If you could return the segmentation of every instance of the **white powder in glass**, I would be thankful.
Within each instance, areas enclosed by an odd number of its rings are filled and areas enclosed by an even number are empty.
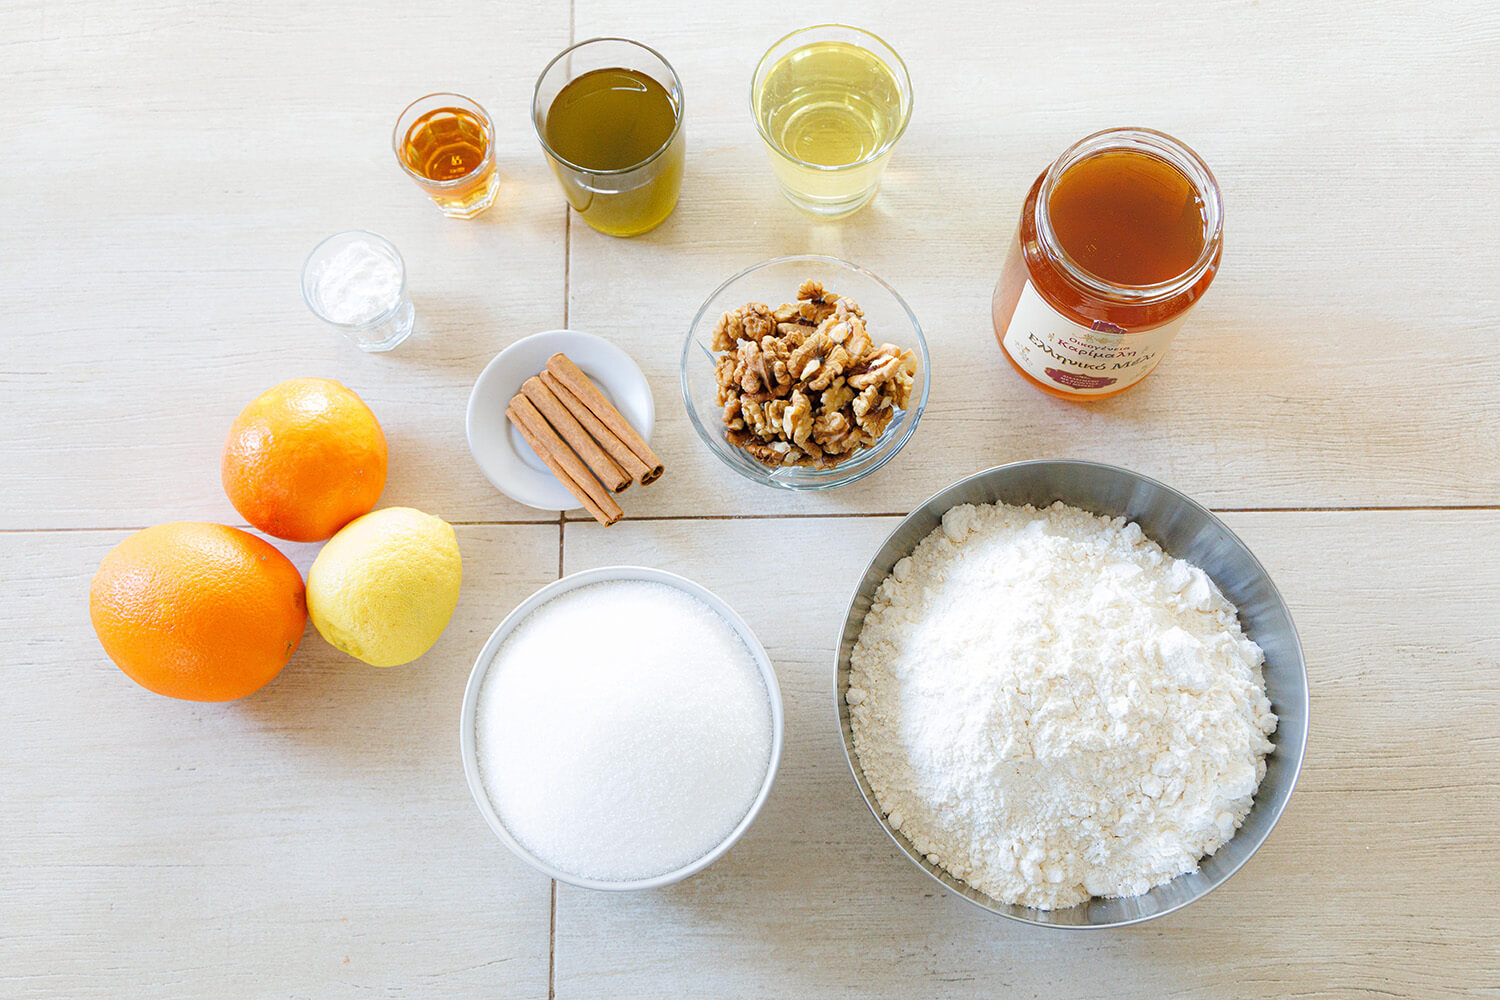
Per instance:
[[[400,299],[403,276],[401,266],[378,246],[366,240],[356,240],[345,245],[325,260],[312,276],[315,296],[325,318],[336,323],[357,324],[369,322],[393,308]]]
[[[853,738],[861,766],[890,822],[931,861],[998,900],[1041,908],[1068,907],[1094,896],[1134,896],[1190,870],[1230,838],[1251,808],[1277,721],[1263,690],[1263,651],[1242,632],[1235,609],[1201,569],[1165,553],[1134,524],[1057,504],[1044,510],[1003,505],[956,506],[880,586],[852,654],[849,690]]]
[[[751,652],[727,622],[709,606],[672,586],[642,580],[592,584],[560,595],[533,611],[498,649],[479,692],[476,720],[476,753],[482,782],[495,810],[510,833],[535,856],[564,872],[604,881],[627,881],[663,875],[700,859],[725,839],[749,811],[765,778],[772,744],[772,718],[768,691]]]

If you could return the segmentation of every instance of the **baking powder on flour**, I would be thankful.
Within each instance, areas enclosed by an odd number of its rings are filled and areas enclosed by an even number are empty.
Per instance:
[[[1229,839],[1250,810],[1277,722],[1264,692],[1262,650],[1242,632],[1235,610],[1201,569],[1165,553],[1134,524],[1056,504],[1044,510],[1006,505],[958,506],[882,582],[853,653],[848,701],[859,762],[890,822],[934,863],[1000,901],[1048,909],[1072,906],[1092,896],[1134,896],[1190,870]]]

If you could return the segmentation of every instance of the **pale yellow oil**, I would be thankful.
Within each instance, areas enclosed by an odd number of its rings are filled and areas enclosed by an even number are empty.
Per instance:
[[[772,161],[780,181],[794,201],[836,206],[852,199],[857,208],[878,184],[890,144],[902,129],[909,106],[895,72],[873,52],[854,43],[824,40],[799,47],[781,57],[760,79],[753,99],[756,115],[774,147]]]

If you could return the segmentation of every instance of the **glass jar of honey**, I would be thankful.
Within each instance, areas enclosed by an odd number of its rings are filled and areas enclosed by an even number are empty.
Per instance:
[[[1020,374],[1042,390],[1067,399],[1098,399],[1119,393],[1140,381],[1156,367],[1191,309],[1212,282],[1222,255],[1222,202],[1217,182],[1204,162],[1187,146],[1160,132],[1138,127],[1101,131],[1069,147],[1033,184],[1024,202],[1020,222],[991,301],[995,334],[1005,355]]]

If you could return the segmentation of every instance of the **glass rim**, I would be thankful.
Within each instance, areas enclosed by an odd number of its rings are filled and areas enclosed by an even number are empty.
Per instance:
[[[471,98],[452,92],[434,92],[417,98],[408,104],[399,115],[392,133],[392,148],[398,163],[406,174],[423,187],[444,190],[455,189],[466,183],[472,183],[475,177],[494,161],[495,138],[493,120],[484,107]],[[406,115],[417,105],[432,98],[455,98],[472,106],[482,118],[486,133],[486,148],[484,156],[479,164],[461,176],[443,181],[433,180],[412,169],[401,154],[401,146],[404,135],[401,124]]]
[[[386,321],[399,312],[407,296],[407,268],[402,255],[392,241],[380,234],[365,229],[353,229],[333,233],[317,243],[304,260],[301,273],[301,291],[304,302],[317,318],[332,326],[349,330],[360,330]],[[341,322],[328,318],[309,293],[308,280],[309,267],[322,249],[334,240],[351,236],[361,236],[370,238],[393,256],[400,270],[401,279],[397,297],[393,305],[376,316],[357,323]]]
[[[1064,277],[1087,292],[1137,304],[1148,304],[1173,296],[1194,285],[1214,263],[1222,248],[1223,209],[1221,192],[1216,178],[1201,157],[1183,142],[1159,130],[1142,127],[1116,127],[1095,132],[1069,146],[1043,174],[1033,211],[1037,239],[1048,255],[1059,263]],[[1050,221],[1049,196],[1058,179],[1073,166],[1092,155],[1128,148],[1159,157],[1181,173],[1204,201],[1206,216],[1204,246],[1195,262],[1180,274],[1155,284],[1135,285],[1111,282],[1093,273],[1072,257],[1057,238]]]
[[[867,165],[888,154],[903,135],[909,125],[914,107],[914,91],[906,65],[894,48],[882,38],[871,31],[847,24],[831,22],[806,26],[792,31],[775,41],[760,58],[752,75],[749,97],[752,119],[760,136],[768,148],[790,162],[809,169],[832,172],[847,170]],[[836,29],[852,32],[873,40],[889,54],[896,66],[885,65],[891,70],[903,97],[904,112],[899,126],[891,137],[869,154],[854,162],[835,165],[811,163],[789,153],[769,135],[761,120],[755,100],[756,86],[771,54],[793,37],[824,29]],[[881,53],[872,48],[866,47],[879,57]]]
[[[535,133],[546,154],[557,162],[578,173],[596,176],[620,176],[640,169],[652,163],[670,148],[680,133],[685,115],[685,92],[680,78],[672,64],[658,51],[643,43],[619,36],[598,36],[571,44],[551,59],[540,73],[534,86],[531,118]],[[581,48],[598,42],[619,42],[645,51],[660,61],[670,75],[672,86],[667,93],[670,99],[672,88],[676,91],[674,124],[670,134],[654,152],[639,162],[625,168],[591,169],[575,163],[558,153],[547,141],[541,125],[542,116],[539,100],[543,82],[551,71],[564,57]]]

